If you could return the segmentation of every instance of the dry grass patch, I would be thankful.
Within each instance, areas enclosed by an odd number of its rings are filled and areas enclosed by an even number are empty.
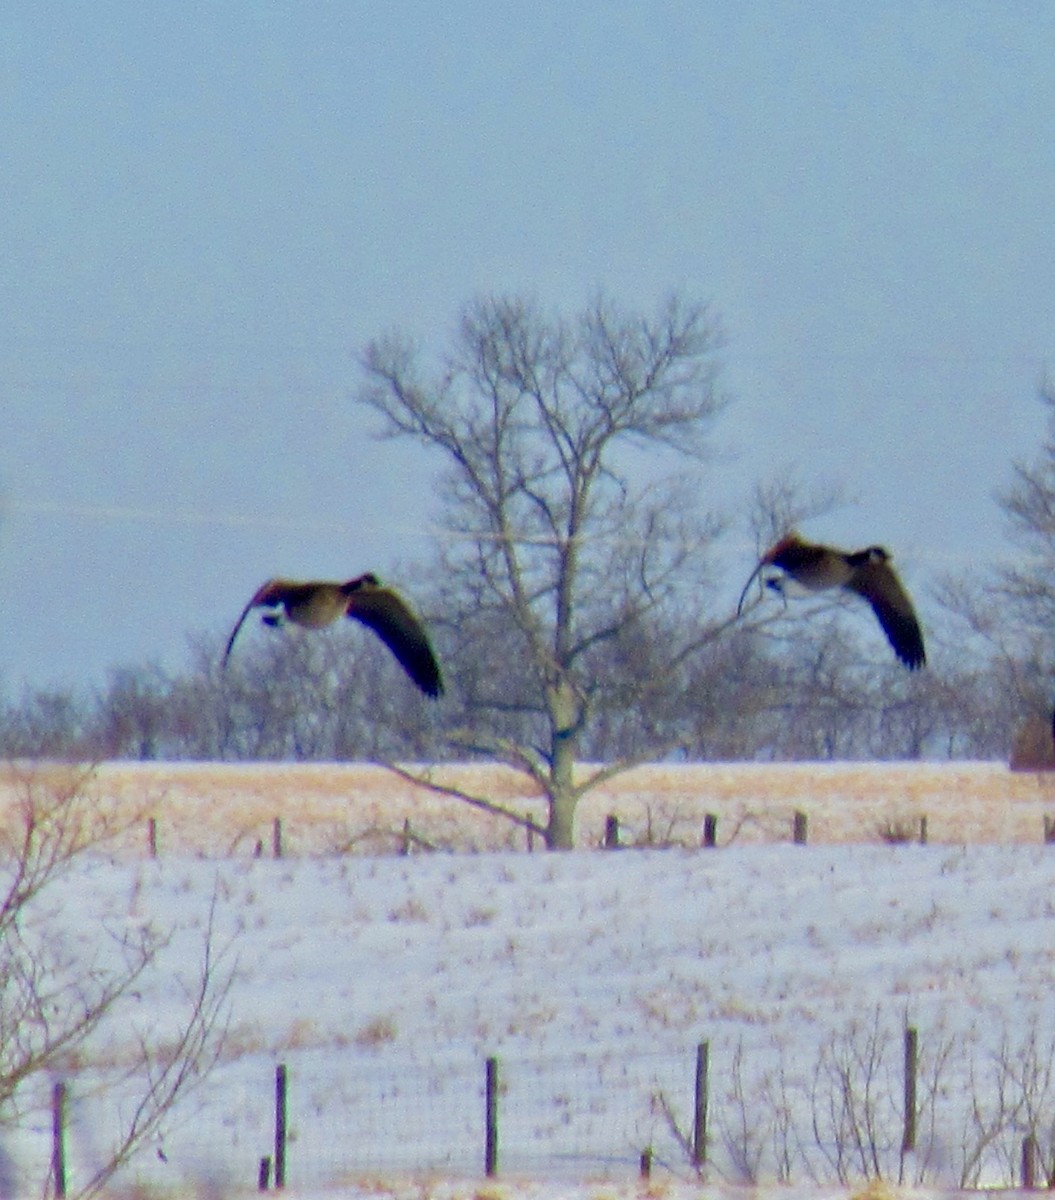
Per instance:
[[[383,1013],[359,1029],[352,1039],[355,1045],[362,1048],[376,1048],[395,1041],[398,1033],[395,1021],[391,1015]]]
[[[907,815],[926,816],[931,843],[1037,843],[1043,841],[1043,817],[1055,818],[1055,770],[1011,770],[1002,763],[649,764],[626,772],[584,795],[578,814],[578,842],[583,847],[601,844],[608,815],[617,814],[628,839],[642,844],[699,846],[705,814],[716,816],[718,845],[790,842],[793,813],[799,809],[809,816],[809,841],[814,844],[877,842],[885,830],[897,834]],[[89,772],[93,811],[125,831],[115,844],[120,853],[142,858],[148,854],[148,818],[156,818],[159,855],[190,854],[212,857],[271,857],[273,821],[281,817],[283,850],[289,855],[392,853],[399,849],[405,822],[413,833],[411,852],[426,844],[462,852],[527,849],[525,832],[456,800],[416,786],[380,766],[364,764],[281,764],[103,763]],[[467,764],[435,768],[434,777],[542,820],[545,807],[526,779],[504,766]],[[35,785],[55,791],[81,784],[85,768],[46,765],[0,771],[0,830],[16,812],[30,775]]]

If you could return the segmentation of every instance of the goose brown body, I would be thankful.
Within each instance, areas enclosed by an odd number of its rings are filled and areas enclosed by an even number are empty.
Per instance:
[[[430,697],[438,697],[444,690],[441,672],[424,627],[398,593],[382,584],[375,574],[368,573],[345,582],[315,581],[303,582],[279,578],[269,580],[261,586],[245,606],[228,640],[223,659],[225,666],[243,623],[254,608],[268,608],[280,611],[267,614],[262,618],[266,624],[277,626],[287,621],[309,629],[323,628],[346,616],[365,624],[374,631],[387,646],[419,689]]]
[[[753,580],[765,566],[777,567],[802,587],[816,591],[839,588],[853,592],[868,601],[898,658],[911,670],[921,667],[926,661],[923,637],[911,600],[890,563],[890,556],[884,548],[876,545],[850,552],[805,541],[794,531],[783,537],[762,556],[741,595],[738,611],[742,611],[744,599]]]

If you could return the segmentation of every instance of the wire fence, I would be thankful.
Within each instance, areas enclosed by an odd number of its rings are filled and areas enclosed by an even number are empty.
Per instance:
[[[603,1177],[630,1178],[639,1170],[641,1151],[650,1147],[659,1165],[676,1166],[679,1150],[664,1133],[654,1098],[659,1090],[691,1102],[691,1063],[672,1053],[626,1059],[586,1053],[573,1059],[473,1059],[453,1057],[439,1049],[428,1064],[385,1053],[346,1074],[326,1077],[308,1057],[267,1077],[255,1059],[256,1077],[251,1085],[244,1070],[218,1069],[151,1142],[115,1178],[130,1185],[156,1189],[205,1178],[214,1186],[244,1188],[251,1183],[323,1188],[370,1175],[440,1174],[471,1179],[493,1173],[563,1180]],[[77,1195],[104,1163],[110,1142],[105,1134],[129,1119],[130,1106],[105,1079],[72,1078],[63,1095],[61,1128],[43,1090],[6,1139],[11,1158],[0,1157],[0,1195]],[[492,1063],[493,1096],[488,1097],[488,1062]]]
[[[375,1058],[343,1072],[331,1052],[311,1051],[269,1073],[258,1056],[217,1069],[114,1180],[147,1189],[207,1182],[213,1191],[282,1185],[316,1189],[378,1176],[526,1177],[549,1180],[627,1180],[648,1170],[708,1181],[849,1184],[871,1179],[955,1187],[1051,1185],[1055,1172],[1055,1039],[1032,1024],[981,1043],[935,1031],[928,1037],[883,1019],[878,1012],[825,1037],[811,1057],[797,1044],[797,1063],[742,1040],[687,1047],[684,1052],[623,1054],[596,1050],[550,1058],[509,1055],[481,1060],[419,1046],[412,1051],[381,1048]],[[122,1128],[132,1112],[113,1079],[83,1076],[62,1085],[41,1080],[37,1102],[0,1142],[0,1195],[77,1195],[107,1159],[106,1131]]]

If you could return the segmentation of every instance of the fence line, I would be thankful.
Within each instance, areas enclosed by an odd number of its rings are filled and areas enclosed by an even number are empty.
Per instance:
[[[928,815],[922,814],[914,820],[890,820],[876,829],[874,841],[890,844],[918,843],[928,845]],[[375,836],[385,836],[391,845],[391,852],[406,856],[416,852],[426,852],[445,849],[414,829],[409,816],[399,829],[370,831]],[[634,841],[625,840],[625,827],[617,814],[611,814],[606,818],[600,847],[607,850],[634,848],[662,848],[667,845],[685,848],[691,845],[683,839],[657,842],[648,837]],[[718,835],[719,819],[718,814],[706,813],[695,845],[701,848],[714,849],[719,847]],[[796,809],[792,814],[788,835],[791,845],[807,845],[809,838],[809,813]],[[284,857],[284,823],[282,817],[274,817],[271,824],[271,856],[276,859]],[[147,853],[152,860],[159,856],[159,819],[152,815],[147,822]],[[1040,842],[1055,845],[1055,815],[1041,814]],[[525,849],[529,852],[536,850],[537,840],[533,828],[527,827]],[[258,838],[254,846],[253,857],[263,857],[264,838]],[[726,844],[730,844],[736,835],[735,831]],[[858,844],[867,844],[866,838]]]
[[[544,1178],[623,1178],[662,1171],[707,1181],[849,1184],[878,1177],[901,1184],[954,1186],[1052,1186],[1045,1167],[1055,1159],[1055,1039],[1041,1048],[1035,1033],[989,1062],[997,1074],[985,1085],[973,1059],[954,1065],[940,1035],[928,1051],[916,1027],[881,1028],[878,1010],[870,1021],[857,1022],[822,1044],[815,1064],[754,1065],[742,1045],[697,1043],[694,1054],[586,1054],[549,1058],[487,1057],[482,1063],[459,1060],[411,1069],[379,1060],[373,1071],[356,1070],[336,1117],[308,1098],[312,1080],[306,1064],[292,1080],[284,1063],[274,1069],[273,1130],[258,1129],[260,1142],[222,1148],[235,1184],[271,1187],[322,1185],[382,1171],[494,1176],[506,1173]],[[58,1080],[51,1091],[51,1151],[44,1191],[59,1197],[76,1188],[78,1149],[100,1133],[99,1095]],[[164,1167],[171,1159],[159,1149],[156,1158],[146,1154],[121,1172],[143,1186],[172,1181]],[[207,1143],[204,1131],[225,1103],[218,1093],[216,1104],[196,1117],[194,1145]],[[80,1139],[67,1137],[67,1123],[81,1101]],[[26,1177],[24,1191],[40,1192],[40,1178]],[[976,1135],[969,1128],[970,1113],[980,1114]]]

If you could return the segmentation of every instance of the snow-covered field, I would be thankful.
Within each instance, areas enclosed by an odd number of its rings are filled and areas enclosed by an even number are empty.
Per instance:
[[[738,825],[738,836],[719,850],[660,848],[620,852],[387,854],[338,853],[362,829],[399,829],[410,810],[368,790],[377,768],[103,767],[93,782],[102,802],[157,816],[161,854],[152,861],[135,835],[116,855],[85,857],[49,897],[56,934],[97,953],[111,931],[150,922],[174,935],[158,966],[69,1072],[71,1191],[99,1156],[116,1109],[127,1116],[131,1082],[100,1096],[96,1085],[132,1054],[136,1040],[175,1026],[215,896],[215,938],[235,970],[226,1052],[203,1086],[183,1103],[120,1184],[156,1194],[228,1195],[252,1190],[261,1156],[271,1153],[275,1064],[286,1063],[289,1081],[289,1191],[294,1197],[586,1198],[715,1196],[791,1175],[780,1196],[848,1196],[864,1189],[856,1157],[839,1173],[833,1131],[851,1098],[876,1122],[870,1132],[886,1174],[930,1195],[952,1191],[964,1177],[1003,1187],[1017,1178],[1024,1117],[986,1141],[985,1124],[1020,1095],[1038,1108],[1038,1134],[1046,1150],[1055,1116],[1055,853],[1040,837],[1049,779],[972,763],[953,766],[647,768],[584,813],[585,841],[595,842],[607,811],[617,811],[630,835],[696,840],[703,812],[719,813],[719,842]],[[39,1110],[1,1141],[20,1194],[39,1194],[47,1165],[49,1118]],[[677,1138],[690,1127],[697,1044],[710,1046],[710,1165],[701,1184]],[[920,1031],[920,1147],[900,1165],[903,1028]],[[484,1060],[499,1058],[499,1176],[482,1179]],[[876,824],[928,816],[929,845],[884,843]],[[431,796],[411,817],[435,841],[458,820]],[[278,812],[283,816],[287,858],[253,857]],[[811,845],[790,845],[790,812],[809,812]],[[494,837],[464,809],[466,845],[481,849]],[[639,1154],[649,1146],[656,1157],[651,1183],[637,1181]]]

